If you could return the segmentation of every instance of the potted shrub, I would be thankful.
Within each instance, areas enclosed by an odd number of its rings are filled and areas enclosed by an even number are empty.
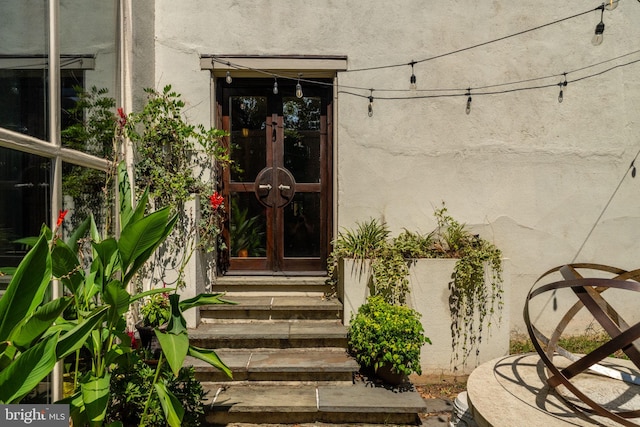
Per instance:
[[[380,296],[371,296],[359,309],[356,315],[352,317],[348,334],[349,351],[365,370],[371,370],[388,383],[398,385],[405,381],[408,376],[413,373],[421,374],[420,357],[422,346],[426,343],[432,344],[430,339],[425,336],[419,313],[408,307],[389,304]]]

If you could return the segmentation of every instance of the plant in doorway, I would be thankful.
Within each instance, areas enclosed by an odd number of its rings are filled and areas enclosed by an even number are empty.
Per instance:
[[[265,232],[263,231],[263,227],[260,215],[250,216],[248,207],[240,208],[236,199],[232,197],[231,206],[230,235],[230,246],[233,255],[238,257],[257,256],[261,256],[265,254],[264,241]]]

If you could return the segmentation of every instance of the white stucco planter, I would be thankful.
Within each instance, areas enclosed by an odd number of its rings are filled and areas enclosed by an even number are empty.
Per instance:
[[[411,263],[409,281],[410,293],[407,298],[407,304],[423,315],[421,321],[427,336],[432,340],[432,345],[426,344],[421,350],[421,367],[424,375],[459,375],[468,374],[477,366],[487,361],[507,355],[509,350],[510,321],[508,308],[510,293],[510,277],[508,260],[503,261],[504,294],[503,299],[505,305],[501,313],[503,319],[494,318],[490,330],[484,329],[478,356],[470,356],[465,366],[459,361],[454,364],[452,358],[451,320],[448,302],[450,293],[448,287],[456,261],[455,259],[419,259]],[[352,316],[365,301],[369,294],[367,283],[369,278],[369,265],[366,261],[363,267],[352,259],[344,259],[340,264],[338,294],[344,305],[344,321],[347,326]]]

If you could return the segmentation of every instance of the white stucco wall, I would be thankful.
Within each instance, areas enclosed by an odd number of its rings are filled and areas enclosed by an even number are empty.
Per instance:
[[[434,228],[433,209],[445,201],[452,216],[496,243],[512,262],[512,302],[509,307],[513,329],[523,330],[522,309],[526,293],[537,277],[551,267],[573,261],[606,263],[629,269],[639,267],[640,183],[626,172],[640,145],[640,64],[623,67],[594,78],[574,83],[570,80],[627,61],[623,59],[569,75],[563,103],[557,101],[558,87],[484,96],[474,95],[471,114],[465,115],[466,96],[416,100],[374,100],[374,117],[367,117],[368,99],[337,93],[337,227],[350,227],[371,217],[384,219],[396,233],[405,228],[427,232]],[[420,60],[492,40],[597,7],[599,2],[535,0],[512,2],[461,0],[446,2],[355,2],[306,0],[294,3],[262,0],[183,1],[179,9],[169,0],[156,1],[156,86],[172,83],[190,105],[189,116],[208,124],[210,111],[209,72],[200,71],[198,59],[200,54],[315,55],[347,55],[350,70]],[[596,48],[589,42],[601,14],[597,11],[520,36],[415,65],[418,89],[478,87],[562,74],[640,49],[640,3],[622,0],[617,10],[605,12],[605,42]],[[338,85],[365,88],[408,89],[411,68],[407,67],[338,73]],[[560,82],[558,77],[522,86]],[[411,96],[409,92],[390,95]]]

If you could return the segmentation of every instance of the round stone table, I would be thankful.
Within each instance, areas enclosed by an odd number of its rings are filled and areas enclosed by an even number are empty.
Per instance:
[[[605,417],[586,414],[573,408],[551,388],[547,385],[544,364],[536,353],[512,355],[487,362],[474,370],[468,378],[467,391],[469,408],[478,426],[509,427],[523,426],[530,427],[581,426],[619,426],[621,425]],[[590,372],[581,374],[573,380],[580,390],[612,410],[630,410],[640,408],[640,386],[601,376]],[[633,364],[624,360],[607,358],[601,364],[629,371],[636,375]],[[628,421],[640,425],[640,419],[635,418]],[[570,402],[574,397],[567,394],[567,398]]]

